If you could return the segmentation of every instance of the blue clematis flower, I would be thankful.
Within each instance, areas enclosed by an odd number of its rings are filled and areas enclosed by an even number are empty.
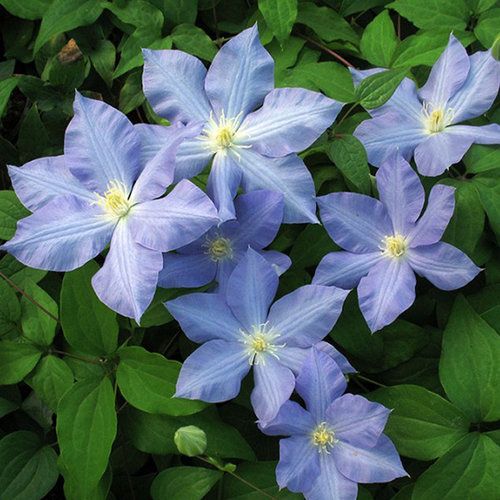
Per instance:
[[[373,118],[362,122],[353,133],[365,145],[370,163],[378,167],[396,147],[408,161],[414,155],[418,171],[423,175],[438,176],[453,164],[459,162],[472,144],[500,144],[500,125],[494,124],[479,127],[457,124],[481,115],[489,109],[497,96],[500,80],[500,63],[492,57],[491,51],[478,52],[469,57],[464,46],[451,34],[448,45],[433,67],[425,85],[418,90],[412,80],[405,78],[388,102],[382,106],[370,111]],[[353,71],[354,80],[359,81],[380,69],[364,71]]]
[[[200,136],[192,140],[187,140],[180,146],[177,156],[176,178],[187,178],[197,175],[213,159],[207,190],[218,208],[222,220],[235,218],[233,199],[241,183],[246,192],[264,188],[284,194],[284,222],[317,222],[313,178],[296,153],[310,146],[335,119],[342,105],[318,93],[298,88],[274,88],[274,61],[259,41],[257,26],[240,33],[225,44],[217,54],[208,72],[200,61],[191,55],[175,50],[144,50],[144,70],[143,85],[145,94],[157,114],[171,121],[198,122],[203,126]],[[164,127],[140,125],[140,130],[153,152],[165,132]]]
[[[216,208],[207,196],[189,181],[182,181],[165,198],[159,198],[173,180],[176,149],[184,138],[196,134],[199,130],[181,126],[168,128],[169,136],[161,150],[146,164],[140,162],[141,141],[136,129],[121,112],[102,102],[86,98],[77,93],[74,105],[75,114],[66,131],[63,156],[42,158],[31,162],[22,167],[8,167],[13,186],[22,203],[34,213],[19,222],[15,236],[1,247],[29,267],[55,271],[68,271],[78,268],[96,256],[110,243],[110,249],[103,266],[93,278],[92,284],[99,298],[112,309],[139,322],[141,316],[152,300],[163,261],[162,252],[176,249],[198,238],[218,221]]]
[[[231,220],[211,229],[202,237],[185,247],[178,249],[176,253],[167,253],[164,257],[164,266],[159,276],[159,285],[166,288],[195,287],[206,285],[216,279],[219,285],[219,290],[223,290],[232,271],[245,254],[249,246],[258,252],[272,264],[279,275],[286,271],[292,263],[288,256],[280,252],[270,250],[266,251],[261,250],[273,241],[279,229],[283,216],[283,196],[279,193],[263,190],[259,190],[238,196],[235,201],[235,210],[236,220]]]
[[[176,396],[210,402],[220,402],[232,399],[239,393],[241,381],[253,367],[255,385],[250,399],[257,416],[262,422],[274,418],[280,407],[292,394],[295,384],[295,379],[310,347],[318,343],[346,372],[354,371],[345,358],[329,344],[320,341],[328,334],[339,316],[347,292],[338,288],[313,285],[303,286],[278,300],[269,308],[278,288],[278,276],[270,263],[252,249],[248,249],[246,254],[232,272],[224,292],[215,294],[197,293],[183,296],[166,303],[166,307],[179,323],[186,334],[192,341],[204,344],[187,358],[182,367],[177,384]]]
[[[415,273],[426,278],[439,289],[450,290],[462,287],[474,278],[480,270],[464,253],[453,246],[440,241],[454,210],[454,188],[443,185],[435,185],[431,190],[426,210],[419,219],[425,200],[424,189],[417,175],[399,153],[395,153],[381,165],[375,177],[381,201],[357,193],[335,193],[320,197],[318,201],[322,220],[331,238],[346,251],[332,252],[323,258],[316,271],[313,283],[324,285],[332,285],[347,289],[357,287],[360,308],[372,332],[376,331],[394,321],[400,314],[411,306],[415,299]]]
[[[407,475],[403,468],[398,454],[392,442],[383,432],[390,410],[359,395],[343,394],[346,388],[346,378],[330,357],[314,348],[309,353],[297,379],[296,390],[305,403],[307,410],[294,401],[285,402],[274,419],[264,426],[260,425],[261,430],[268,435],[282,435],[290,437],[280,440],[280,459],[275,472],[280,489],[286,487],[291,491],[304,493],[306,500],[355,500],[357,496],[357,483],[382,483]]]

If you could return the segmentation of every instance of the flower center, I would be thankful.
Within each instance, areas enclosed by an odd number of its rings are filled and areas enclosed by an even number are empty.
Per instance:
[[[98,200],[95,202],[111,215],[117,217],[124,217],[129,211],[132,205],[132,204],[128,198],[127,191],[125,185],[119,181],[114,180],[109,183],[106,191],[103,195],[97,194]]]
[[[333,447],[339,440],[335,438],[335,434],[333,430],[329,428],[326,422],[322,422],[315,428],[312,434],[312,440],[314,445],[318,447],[318,452],[330,453],[329,449]]]
[[[278,359],[280,359],[276,352],[281,348],[285,347],[286,343],[280,344],[276,344],[275,342],[280,336],[267,322],[259,325],[253,325],[250,332],[239,330],[243,338],[239,340],[245,344],[247,353],[249,357],[249,362],[251,365],[260,363],[265,364],[265,355],[269,354]]]
[[[221,236],[207,242],[206,246],[208,247],[208,253],[210,257],[213,261],[217,262],[224,259],[233,257],[233,251],[231,241],[227,238]]]
[[[407,245],[406,238],[399,234],[391,236],[386,236],[383,241],[383,245],[381,248],[385,254],[389,256],[398,258],[404,255],[407,249]]]
[[[442,107],[435,107],[429,103],[424,103],[422,112],[423,114],[423,119],[424,127],[427,133],[431,134],[440,132],[444,130],[446,126],[450,125],[453,119],[454,115],[454,111],[450,108],[446,109]]]

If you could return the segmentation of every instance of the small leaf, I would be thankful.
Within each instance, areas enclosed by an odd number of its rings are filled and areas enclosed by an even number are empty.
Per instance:
[[[373,19],[367,26],[363,33],[360,44],[360,48],[363,55],[370,63],[376,66],[389,67],[394,53],[398,45],[398,40],[393,23],[387,10],[383,10],[380,14]]]
[[[188,24],[183,24],[175,27],[171,34],[173,43],[178,49],[211,62],[217,52],[217,46],[213,40],[200,28],[196,26]]]
[[[88,53],[92,64],[97,72],[109,87],[112,85],[113,75],[113,71],[115,63],[116,54],[115,47],[111,41],[107,40],[100,40],[90,53]]]
[[[403,79],[406,75],[407,71],[406,69],[398,69],[385,71],[372,75],[364,79],[359,85],[356,90],[357,98],[358,102],[366,109],[372,109],[382,106],[392,95]]]
[[[14,16],[19,17],[23,19],[34,20],[42,18],[50,4],[52,0],[0,0],[0,4],[9,12]]]
[[[0,193],[0,238],[6,240],[11,239],[15,233],[18,220],[19,220],[29,215],[29,211],[20,203],[14,191],[8,190],[2,190]]]
[[[21,309],[19,301],[13,288],[0,276],[0,336],[1,336],[16,328],[16,324],[21,315]]]
[[[483,46],[487,49],[491,48],[494,44],[495,40],[498,36],[500,31],[500,7],[495,9],[487,10],[486,12],[482,13],[478,20],[477,24],[474,29],[474,33],[477,37]]]
[[[17,85],[17,77],[11,77],[0,81],[0,120],[6,108],[11,94],[13,90]]]
[[[0,385],[16,384],[22,381],[26,375],[28,375],[36,365],[41,356],[41,352],[36,347],[31,344],[25,343],[21,343],[8,340],[0,341]]]
[[[281,44],[288,38],[297,17],[297,0],[259,0],[258,7],[266,22],[266,23]]]

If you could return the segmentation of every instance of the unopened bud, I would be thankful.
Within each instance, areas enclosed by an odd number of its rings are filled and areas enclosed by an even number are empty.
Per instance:
[[[198,456],[205,452],[207,445],[207,440],[205,432],[201,429],[195,426],[186,426],[178,429],[174,435],[174,441],[179,452],[184,455],[191,457]]]

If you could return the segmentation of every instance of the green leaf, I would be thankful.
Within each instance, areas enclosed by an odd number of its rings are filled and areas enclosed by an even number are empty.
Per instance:
[[[343,135],[329,143],[327,153],[329,157],[335,164],[347,181],[354,186],[356,191],[368,195],[371,193],[371,186],[370,173],[368,165],[366,152],[361,142],[355,137],[351,135]]]
[[[21,296],[21,312],[22,310],[21,323],[24,336],[39,345],[50,346],[54,338],[57,324],[56,320],[49,315],[25,296]],[[29,295],[34,301],[57,318],[58,316],[58,308],[57,304],[46,292],[33,282],[26,282],[24,288],[25,293]]]
[[[468,173],[475,174],[489,171],[490,170],[500,170],[500,147],[496,146],[489,146],[474,144],[467,152],[463,159],[465,165]]]
[[[360,44],[360,48],[363,55],[370,63],[376,66],[389,67],[394,53],[398,45],[398,40],[393,23],[387,10],[383,10],[372,22],[368,24],[363,33]]]
[[[137,28],[149,28],[150,32],[159,34],[162,26],[164,18],[162,12],[150,2],[142,0],[129,0],[126,2],[107,3],[102,6],[109,10],[123,22],[131,25]]]
[[[5,398],[1,397],[0,398],[0,418],[2,418],[6,415],[18,409],[19,405],[16,403]]]
[[[11,94],[14,89],[17,85],[17,77],[11,77],[0,81],[0,118],[2,117],[4,112],[6,108]]]
[[[500,33],[500,8],[495,9],[492,9],[485,12],[479,17],[477,25],[474,29],[474,33],[485,48],[491,48],[496,38]]]
[[[22,120],[20,127],[17,143],[17,147],[19,151],[20,157],[23,163],[27,162],[33,159],[46,154],[50,148],[50,143],[48,134],[44,124],[41,119],[39,114],[37,105],[33,104]],[[27,210],[25,213],[28,214]]]
[[[52,355],[48,355],[42,359],[36,368],[30,381],[30,384],[40,399],[50,408],[55,412],[61,398],[65,393],[73,384],[73,374],[71,370],[64,360]]]
[[[500,180],[495,171],[490,178],[488,174],[474,177],[473,181],[476,187],[482,205],[488,217],[489,223],[500,243],[500,205],[498,202],[500,194]]]
[[[100,356],[114,353],[117,347],[118,326],[115,313],[105,306],[97,297],[91,285],[91,278],[99,270],[95,261],[91,261],[84,266],[74,271],[68,272],[64,275],[61,292],[60,307],[61,322],[64,335],[69,344],[78,351]]]
[[[168,468],[156,476],[151,486],[151,495],[154,500],[163,500],[167,498],[170,500],[201,500],[223,476],[222,472],[205,468],[181,466]]]
[[[14,258],[11,254],[6,254],[0,261],[0,271],[8,277],[19,287],[23,289],[25,284],[29,281],[37,283],[45,276],[47,275],[47,271],[29,268],[25,266]]]
[[[297,237],[290,253],[290,257],[296,269],[304,269],[312,266],[316,266],[325,255],[330,252],[338,249],[322,225],[311,224],[306,226],[304,230]]]
[[[91,24],[99,17],[103,9],[103,3],[99,0],[53,0],[44,13],[38,35],[35,41],[34,52],[38,52],[44,44],[48,42],[52,36],[83,26]]]
[[[134,71],[128,75],[123,86],[120,91],[119,98],[119,109],[126,115],[138,107],[144,102],[145,98],[142,88],[142,71]]]
[[[402,16],[406,18],[419,28],[426,29],[445,29],[449,31],[458,30],[465,30],[469,16],[469,8],[464,0],[397,0],[387,6],[397,11]]]
[[[379,107],[385,103],[392,95],[403,79],[406,75],[407,71],[406,69],[395,69],[381,72],[370,76],[364,79],[359,85],[356,90],[357,98],[358,102],[366,109],[371,109]]]
[[[435,500],[468,498],[473,499],[493,499],[498,497],[498,471],[500,467],[500,447],[493,442],[488,436],[475,433],[471,433],[464,438],[447,453],[433,464],[417,479],[411,500]]]
[[[173,25],[177,25],[185,23],[194,24],[197,16],[197,10],[198,0],[150,0],[150,3],[154,4],[157,8],[161,10],[167,22]]]
[[[42,18],[49,6],[52,0],[0,0],[0,4],[10,13],[15,16],[23,19],[34,20]]]
[[[305,25],[311,29],[324,41],[329,42],[336,40],[342,40],[350,42],[357,45],[359,40],[358,36],[346,20],[341,17],[335,10],[327,7],[319,7],[312,2],[299,2],[299,9],[296,22]]]
[[[280,43],[282,43],[288,38],[297,17],[297,0],[259,0],[258,7],[266,22],[266,23]]]
[[[0,490],[2,499],[17,500],[36,500],[44,498],[54,486],[59,475],[57,467],[57,455],[51,447],[43,445],[35,433],[24,431],[19,431],[7,435],[0,440]]]
[[[57,434],[63,465],[65,479],[70,481],[72,485],[78,487],[80,498],[93,491],[97,486],[107,467],[112,445],[116,436],[117,422],[115,407],[115,399],[112,385],[108,378],[100,380],[91,380],[78,382],[64,394],[58,406],[57,425]]]
[[[136,346],[120,349],[120,361],[116,375],[118,385],[123,396],[132,406],[149,413],[158,413],[177,416],[182,415],[189,415],[200,411],[207,405],[201,402],[178,398],[174,398],[175,387],[181,366],[180,362],[168,360],[158,353],[150,353],[141,347]]]
[[[27,374],[31,372],[36,365],[41,356],[41,352],[36,347],[31,344],[12,341],[8,340],[0,341],[0,385],[4,385],[15,384],[21,382]]]
[[[176,48],[200,58],[210,61],[214,58],[217,52],[217,47],[214,41],[200,28],[196,26],[188,24],[183,24],[175,27],[171,34],[172,40]]]
[[[398,450],[402,455],[420,460],[432,460],[441,456],[446,452],[468,433],[470,422],[462,412],[440,396],[417,385],[400,385],[379,389],[370,394],[370,398],[393,410],[384,431],[394,442]]]
[[[475,312],[463,296],[458,296],[455,302],[443,335],[443,344],[440,365],[440,378],[447,395],[452,402],[470,416],[475,422],[484,421],[494,421],[500,419],[500,365],[498,361],[500,357],[500,338],[494,329]]]
[[[14,236],[18,220],[29,215],[29,211],[20,203],[14,191],[8,190],[2,190],[0,193],[0,239],[8,240]]]
[[[16,324],[21,315],[21,309],[19,301],[13,288],[0,276],[0,336],[1,336],[16,328]]]
[[[115,63],[116,55],[115,47],[111,41],[107,40],[100,40],[94,48],[88,54],[92,64],[97,72],[105,82],[108,87],[111,87],[113,79],[113,72]]]

